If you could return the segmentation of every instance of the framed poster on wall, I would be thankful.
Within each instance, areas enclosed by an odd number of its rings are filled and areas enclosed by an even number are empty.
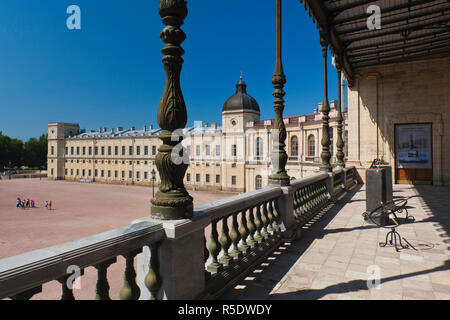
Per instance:
[[[395,129],[396,168],[403,169],[432,169],[432,152],[431,129],[431,124],[396,124]]]

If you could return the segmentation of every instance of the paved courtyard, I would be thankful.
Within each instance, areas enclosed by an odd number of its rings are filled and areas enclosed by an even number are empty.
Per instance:
[[[297,241],[284,243],[281,247],[233,289],[223,296],[224,299],[385,299],[450,299],[450,187],[395,185],[394,190],[394,197],[411,197],[408,202],[408,210],[416,219],[415,223],[403,224],[396,229],[417,251],[411,248],[396,252],[393,247],[379,247],[378,243],[385,241],[386,234],[389,230],[365,223],[361,215],[365,210],[365,189],[359,186],[348,194],[326,213],[319,214],[313,223],[304,228],[302,238]],[[378,288],[369,290],[366,284],[373,269],[380,273],[381,284]]]

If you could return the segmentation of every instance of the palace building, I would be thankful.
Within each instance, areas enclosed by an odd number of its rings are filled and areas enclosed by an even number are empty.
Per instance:
[[[195,122],[193,127],[183,128],[184,139],[182,144],[189,156],[189,166],[184,178],[185,187],[200,190],[219,190],[235,192],[246,192],[255,190],[267,185],[272,169],[271,151],[274,120],[260,120],[260,107],[256,100],[247,93],[246,83],[241,79],[236,85],[236,92],[224,104],[222,110],[222,125]],[[150,126],[138,130],[134,127],[127,129],[120,127],[113,129],[101,128],[88,132],[81,130],[78,124],[57,122],[48,124],[48,178],[58,180],[89,181],[93,182],[152,185],[152,171],[156,172],[154,181],[157,185],[159,181],[155,160],[161,141],[159,137],[161,130]],[[291,179],[302,178],[318,171],[320,164],[322,129],[322,116],[319,112],[321,103],[311,114],[283,117],[287,133],[286,150],[288,157],[286,169]],[[337,129],[338,101],[330,101],[330,131],[332,162],[335,162]],[[343,111],[345,127],[347,128],[347,110]],[[347,141],[347,130],[345,128],[345,141]]]

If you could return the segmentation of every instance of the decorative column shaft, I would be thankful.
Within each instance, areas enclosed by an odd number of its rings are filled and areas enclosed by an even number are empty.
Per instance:
[[[273,148],[271,157],[273,168],[273,172],[269,179],[269,183],[286,186],[290,184],[290,179],[285,168],[288,156],[285,150],[285,142],[287,135],[283,119],[284,101],[284,97],[285,93],[283,89],[286,82],[286,78],[284,74],[281,55],[281,24],[282,20],[281,11],[282,0],[276,0],[276,62],[272,83],[275,89],[273,93],[274,98],[274,103],[275,119],[272,133],[273,137]]]
[[[331,172],[332,168],[330,162],[331,155],[330,150],[329,120],[329,113],[330,109],[328,99],[327,73],[327,58],[328,42],[325,35],[321,33],[320,36],[320,43],[322,47],[323,65],[324,69],[323,73],[324,85],[324,100],[320,111],[322,114],[322,138],[321,142],[322,146],[322,151],[321,155],[322,163],[320,167],[321,171]]]
[[[162,60],[165,69],[166,83],[157,114],[157,120],[162,131],[160,137],[163,143],[159,149],[155,160],[161,181],[160,188],[152,202],[151,215],[163,219],[182,219],[192,217],[193,213],[193,198],[189,195],[184,186],[183,179],[188,166],[179,154],[172,155],[173,148],[183,140],[181,132],[187,122],[187,112],[180,84],[180,76],[182,65],[184,61],[181,57],[185,52],[180,46],[187,36],[180,28],[188,14],[186,0],[160,0],[159,13],[165,26],[159,37],[166,43],[161,52],[165,55]]]
[[[336,66],[338,78],[338,113],[337,117],[338,129],[338,134],[336,146],[337,146],[337,151],[336,155],[337,159],[337,165],[343,168],[345,167],[343,148],[344,148],[344,144],[342,134],[343,136],[343,126],[342,103],[341,86],[342,76],[342,65],[340,61],[340,58],[336,58]]]

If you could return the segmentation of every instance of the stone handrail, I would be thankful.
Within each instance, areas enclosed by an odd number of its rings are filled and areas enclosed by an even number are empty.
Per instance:
[[[136,224],[87,237],[43,249],[37,250],[0,260],[0,299],[9,297],[15,299],[29,299],[35,294],[41,291],[42,284],[54,280],[60,281],[66,294],[65,299],[74,298],[66,282],[69,266],[76,266],[82,271],[85,267],[93,266],[99,269],[104,269],[106,282],[106,270],[105,266],[115,262],[116,257],[122,255],[127,258],[127,269],[134,268],[132,258],[140,252],[144,246],[150,246],[161,241],[165,238],[165,233],[161,224],[146,222]],[[125,276],[131,282],[135,281],[132,276],[134,270],[126,272]],[[99,298],[108,296],[107,292],[100,292],[102,288],[97,288]],[[134,287],[134,283],[129,283],[130,287]],[[126,298],[121,293],[121,298]]]

